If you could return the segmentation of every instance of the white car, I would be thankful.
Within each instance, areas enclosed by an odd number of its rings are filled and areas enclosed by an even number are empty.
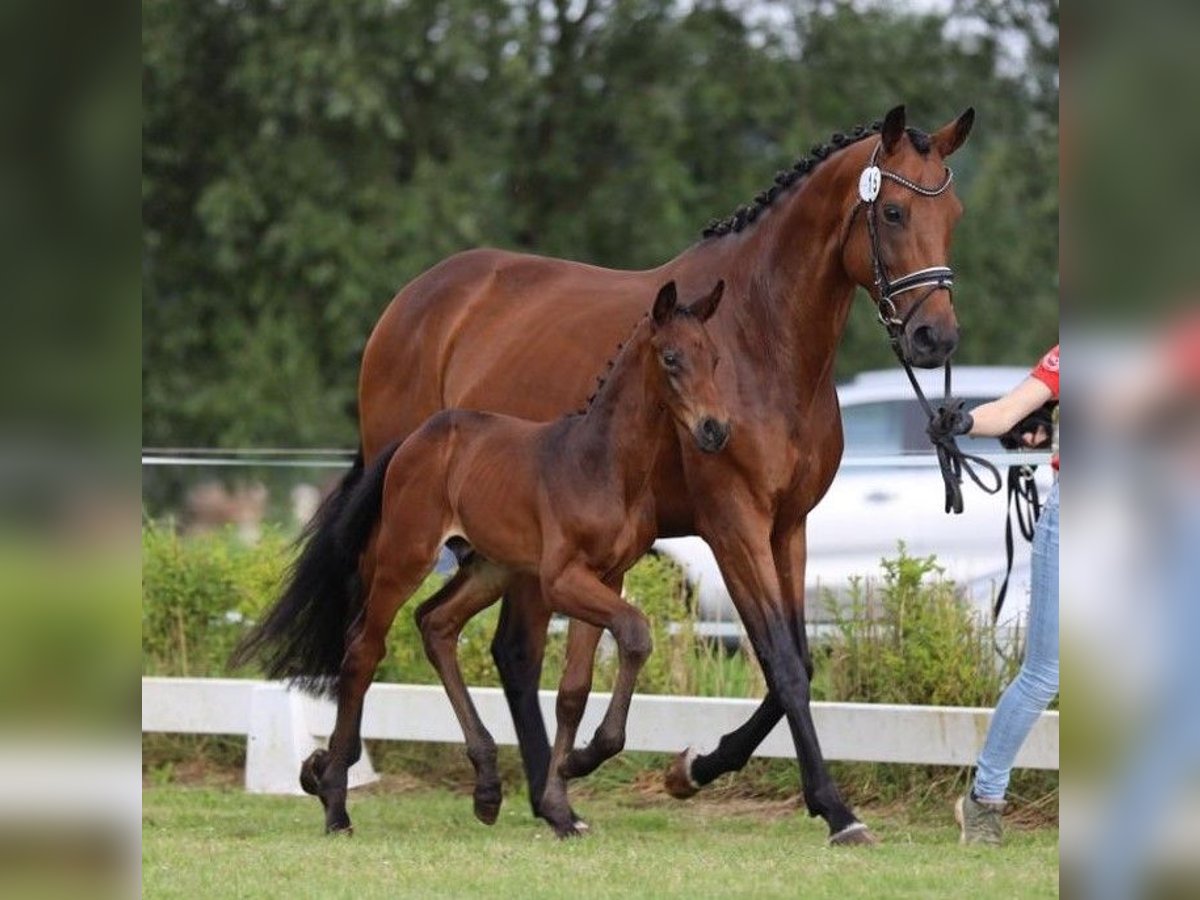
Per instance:
[[[825,612],[820,592],[824,587],[840,594],[853,576],[878,578],[881,558],[896,556],[898,541],[903,541],[912,556],[935,554],[947,577],[964,587],[974,607],[989,615],[993,596],[1004,576],[1006,490],[990,496],[964,478],[964,513],[956,515],[944,513],[944,486],[925,429],[926,419],[902,369],[866,372],[838,387],[846,444],[842,465],[828,493],[808,517],[807,612],[809,620],[819,622]],[[694,589],[701,624],[737,622],[737,615],[711,552],[700,538],[659,539],[654,550],[680,563]],[[1029,374],[1026,367],[954,367],[952,392],[970,408],[1007,392]],[[1043,497],[1053,480],[1046,452],[1006,452],[996,439],[959,438],[959,447],[969,453],[1006,457],[997,464],[1003,478],[1008,458],[1015,464],[1039,462],[1036,479]],[[1011,624],[1028,606],[1030,546],[1014,527],[1015,560],[1001,623]],[[923,390],[935,408],[943,392],[941,369],[917,372]],[[704,630],[726,634],[719,625]]]

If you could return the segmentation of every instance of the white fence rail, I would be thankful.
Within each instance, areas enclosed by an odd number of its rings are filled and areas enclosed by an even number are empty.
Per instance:
[[[297,778],[301,761],[329,735],[334,721],[334,705],[290,690],[280,683],[231,679],[142,678],[142,732],[245,735],[248,739],[245,785],[251,792],[299,794]],[[985,737],[991,709],[844,703],[813,703],[814,719],[826,759],[925,764],[967,765],[973,763]],[[720,736],[743,724],[759,701],[740,699],[635,695],[630,711],[626,745],[628,750],[676,752],[689,745],[703,751],[713,748]],[[365,700],[362,734],[367,739],[462,743],[461,731],[441,686],[373,684]],[[1018,767],[1058,769],[1059,713],[1047,712],[1038,721],[1017,759]],[[516,739],[503,691],[494,687],[470,690],[481,717],[499,744],[514,745]],[[791,758],[795,751],[786,724],[779,725],[759,747],[756,756]],[[589,739],[609,701],[609,694],[592,694],[580,730],[581,741]],[[374,772],[366,755],[351,771],[351,786],[375,780]],[[554,727],[554,692],[542,691],[539,699],[548,725]]]

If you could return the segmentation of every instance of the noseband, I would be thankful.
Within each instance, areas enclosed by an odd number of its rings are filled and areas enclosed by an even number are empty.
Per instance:
[[[878,318],[887,331],[890,345],[906,374],[930,424],[940,419],[940,413],[952,405],[951,384],[951,365],[948,359],[944,366],[944,405],[936,412],[925,396],[901,347],[901,340],[910,321],[927,300],[938,290],[947,290],[953,300],[953,270],[947,266],[937,266],[916,270],[893,280],[889,276],[879,237],[877,203],[883,179],[888,179],[921,196],[936,197],[948,190],[954,176],[947,165],[943,182],[935,187],[926,187],[877,165],[882,139],[874,148],[868,165],[859,176],[859,200],[851,216],[849,225],[865,206]],[[1002,485],[998,470],[984,458],[961,452],[953,434],[942,434],[930,429],[930,437],[936,451],[945,487],[945,512],[957,514],[963,512],[962,475],[964,470],[979,488],[988,493],[997,493]],[[927,289],[902,317],[898,314],[895,299],[899,295],[922,288]],[[986,485],[974,467],[986,468],[994,480],[994,486]]]

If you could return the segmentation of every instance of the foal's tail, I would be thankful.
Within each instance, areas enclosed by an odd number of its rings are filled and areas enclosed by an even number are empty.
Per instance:
[[[258,657],[270,678],[285,679],[311,694],[336,696],[348,629],[362,607],[363,588],[358,573],[359,559],[380,516],[384,481],[389,463],[399,444],[390,446],[365,468],[361,447],[351,469],[322,504],[298,540],[304,545],[289,571],[282,595],[234,651],[230,665],[240,666]]]

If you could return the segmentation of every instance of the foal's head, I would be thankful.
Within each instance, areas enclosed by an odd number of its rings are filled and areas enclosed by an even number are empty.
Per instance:
[[[652,309],[649,340],[655,362],[662,376],[664,402],[678,423],[688,430],[700,450],[707,453],[716,453],[726,445],[730,434],[729,416],[715,381],[715,370],[719,360],[719,354],[704,325],[717,309],[724,289],[724,281],[718,281],[711,292],[687,306],[679,306],[675,284],[672,280],[661,288]]]

